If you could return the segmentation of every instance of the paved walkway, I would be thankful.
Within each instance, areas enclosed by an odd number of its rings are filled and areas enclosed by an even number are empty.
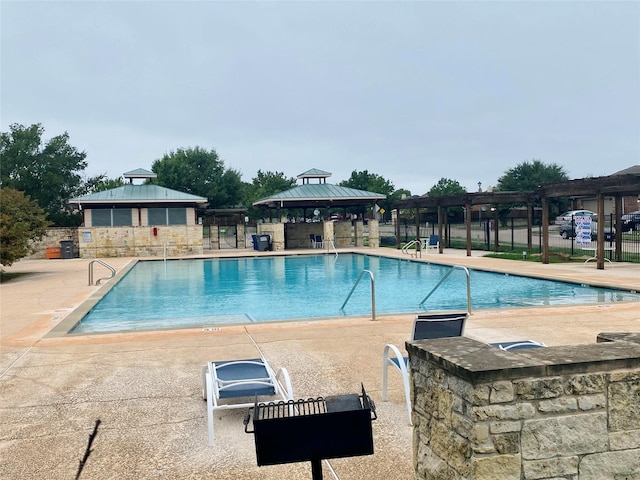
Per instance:
[[[61,337],[46,336],[51,330],[101,287],[87,286],[87,259],[20,261],[5,271],[24,274],[0,285],[0,479],[74,479],[97,420],[101,420],[80,478],[85,479],[273,479],[312,478],[309,463],[257,467],[253,436],[243,432],[242,411],[223,412],[216,420],[216,446],[208,448],[205,404],[201,399],[200,366],[208,360],[259,356],[255,343],[275,367],[286,366],[293,381],[295,397],[302,398],[359,392],[361,381],[377,405],[378,420],[373,422],[375,455],[329,461],[341,480],[413,478],[412,430],[408,425],[400,379],[394,372],[390,376],[390,402],[381,402],[381,353],[386,342],[402,346],[410,332],[412,316],[386,316],[373,322],[366,318],[228,326],[213,331],[200,329]],[[480,311],[471,315],[465,335],[485,342],[529,338],[551,345],[592,343],[602,331],[640,331],[640,303],[622,303],[601,305]],[[540,264],[482,258],[478,252],[467,258],[464,251],[445,251],[444,255],[424,254],[422,260],[528,275],[578,281],[593,285],[607,285],[640,291],[640,265],[614,264],[597,271],[595,264]],[[119,271],[133,259],[117,258],[107,260]],[[401,257],[400,251],[380,249],[381,253]],[[324,465],[324,479],[334,478]],[[235,255],[238,251],[225,251],[218,255]]]

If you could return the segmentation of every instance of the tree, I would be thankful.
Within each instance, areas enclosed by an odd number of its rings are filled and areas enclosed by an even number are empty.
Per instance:
[[[259,169],[255,178],[253,178],[251,184],[247,184],[245,190],[245,199],[244,203],[248,206],[248,213],[251,218],[260,218],[260,212],[254,207],[252,207],[253,202],[260,199],[288,190],[296,186],[296,179],[292,177],[286,178],[283,172],[273,172],[269,171],[263,172]]]
[[[88,179],[84,182],[84,194],[95,193],[112,189],[120,187],[125,185],[125,182],[122,177],[110,178],[106,177],[106,174],[102,174]]]
[[[569,178],[563,167],[556,164],[545,164],[539,160],[534,159],[530,162],[526,161],[511,169],[507,170],[503,176],[498,179],[496,191],[521,191],[534,190],[546,183],[551,183],[567,181]]]
[[[442,178],[428,191],[428,196],[433,197],[466,193],[465,189],[458,181],[446,178]]]
[[[380,207],[382,207],[386,213],[390,212],[392,208],[393,202],[390,198],[395,188],[393,183],[378,174],[370,173],[366,170],[359,172],[354,170],[348,180],[340,182],[338,185],[340,186],[387,195],[387,199],[378,203]],[[359,208],[357,213],[365,213],[363,208]]]
[[[348,180],[340,182],[338,185],[340,186],[378,193],[383,194],[388,196],[394,191],[394,187],[393,183],[376,174],[370,173],[366,170],[359,172],[354,170]]]
[[[511,169],[507,170],[503,176],[498,179],[496,191],[526,191],[535,190],[540,186],[546,183],[551,183],[567,181],[569,178],[564,168],[554,163],[550,164],[545,164],[541,161],[535,159],[530,162],[526,161]],[[569,199],[565,198],[553,198],[548,200],[551,216],[554,217],[562,211],[566,210],[569,204]],[[500,216],[503,220],[510,207],[518,206],[514,204],[506,209],[504,205],[500,210]],[[536,202],[534,206],[540,206],[540,202]]]
[[[466,193],[465,189],[458,181],[442,177],[428,192],[428,196],[433,197]],[[452,216],[462,215],[463,209],[459,207],[454,208],[448,207],[445,209],[447,221],[449,221],[449,214],[454,215]]]
[[[32,242],[40,240],[45,234],[49,224],[47,220],[45,211],[21,192],[12,188],[0,188],[0,263],[4,266],[10,266],[17,260],[26,256],[33,252]]]
[[[28,127],[18,124],[11,124],[9,132],[0,132],[0,157],[2,161],[2,169],[0,173],[0,187],[20,190],[37,203],[57,226],[80,225],[80,216],[74,213],[68,204],[68,199],[83,192],[83,181],[80,174],[87,166],[85,152],[81,152],[69,144],[69,136],[67,132],[52,138],[43,144],[42,136],[45,129],[39,124],[34,124]]]
[[[154,161],[151,170],[157,174],[156,183],[164,187],[204,197],[209,200],[209,205],[214,208],[233,207],[238,205],[242,201],[244,194],[244,184],[239,173],[232,169],[226,169],[222,160],[220,160],[215,150],[208,151],[197,146],[193,148],[180,149],[165,155],[160,159]]]

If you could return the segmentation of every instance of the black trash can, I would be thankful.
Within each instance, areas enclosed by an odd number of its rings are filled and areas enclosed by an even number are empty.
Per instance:
[[[266,251],[271,250],[272,246],[271,241],[271,236],[263,234],[264,235],[252,235],[252,239],[254,250],[261,251]]]
[[[60,242],[60,258],[65,259],[69,259],[74,258],[73,250],[73,246],[74,244],[73,240],[65,240]]]

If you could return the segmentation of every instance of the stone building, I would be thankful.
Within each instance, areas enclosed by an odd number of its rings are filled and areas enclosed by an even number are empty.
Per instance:
[[[155,173],[142,169],[137,169],[123,174],[124,178],[129,180],[129,184],[117,188],[73,198],[69,203],[76,206],[83,214],[83,223],[77,234],[77,249],[81,258],[115,257],[126,256],[169,256],[203,254],[203,232],[197,209],[205,207],[208,201],[206,198],[181,192],[151,184],[135,184],[133,180],[142,180],[156,178]]]

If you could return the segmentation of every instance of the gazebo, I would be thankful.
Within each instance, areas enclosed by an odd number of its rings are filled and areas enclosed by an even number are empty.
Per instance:
[[[333,209],[340,208],[360,207],[374,209],[377,202],[385,200],[386,196],[382,194],[329,184],[325,181],[332,173],[314,168],[296,176],[303,183],[291,189],[256,201],[252,206],[261,207],[275,212],[277,221],[260,224],[260,233],[271,233],[275,250],[310,247],[310,235],[320,235],[329,241],[324,243],[329,247],[332,243],[336,246],[352,246],[354,236],[356,246],[364,246],[364,218],[348,219],[341,221],[330,220],[330,214]],[[377,219],[369,219],[369,246],[379,246],[379,233]],[[282,219],[280,213],[281,209],[301,209],[304,213],[300,219]],[[310,210],[313,215],[307,215]]]

